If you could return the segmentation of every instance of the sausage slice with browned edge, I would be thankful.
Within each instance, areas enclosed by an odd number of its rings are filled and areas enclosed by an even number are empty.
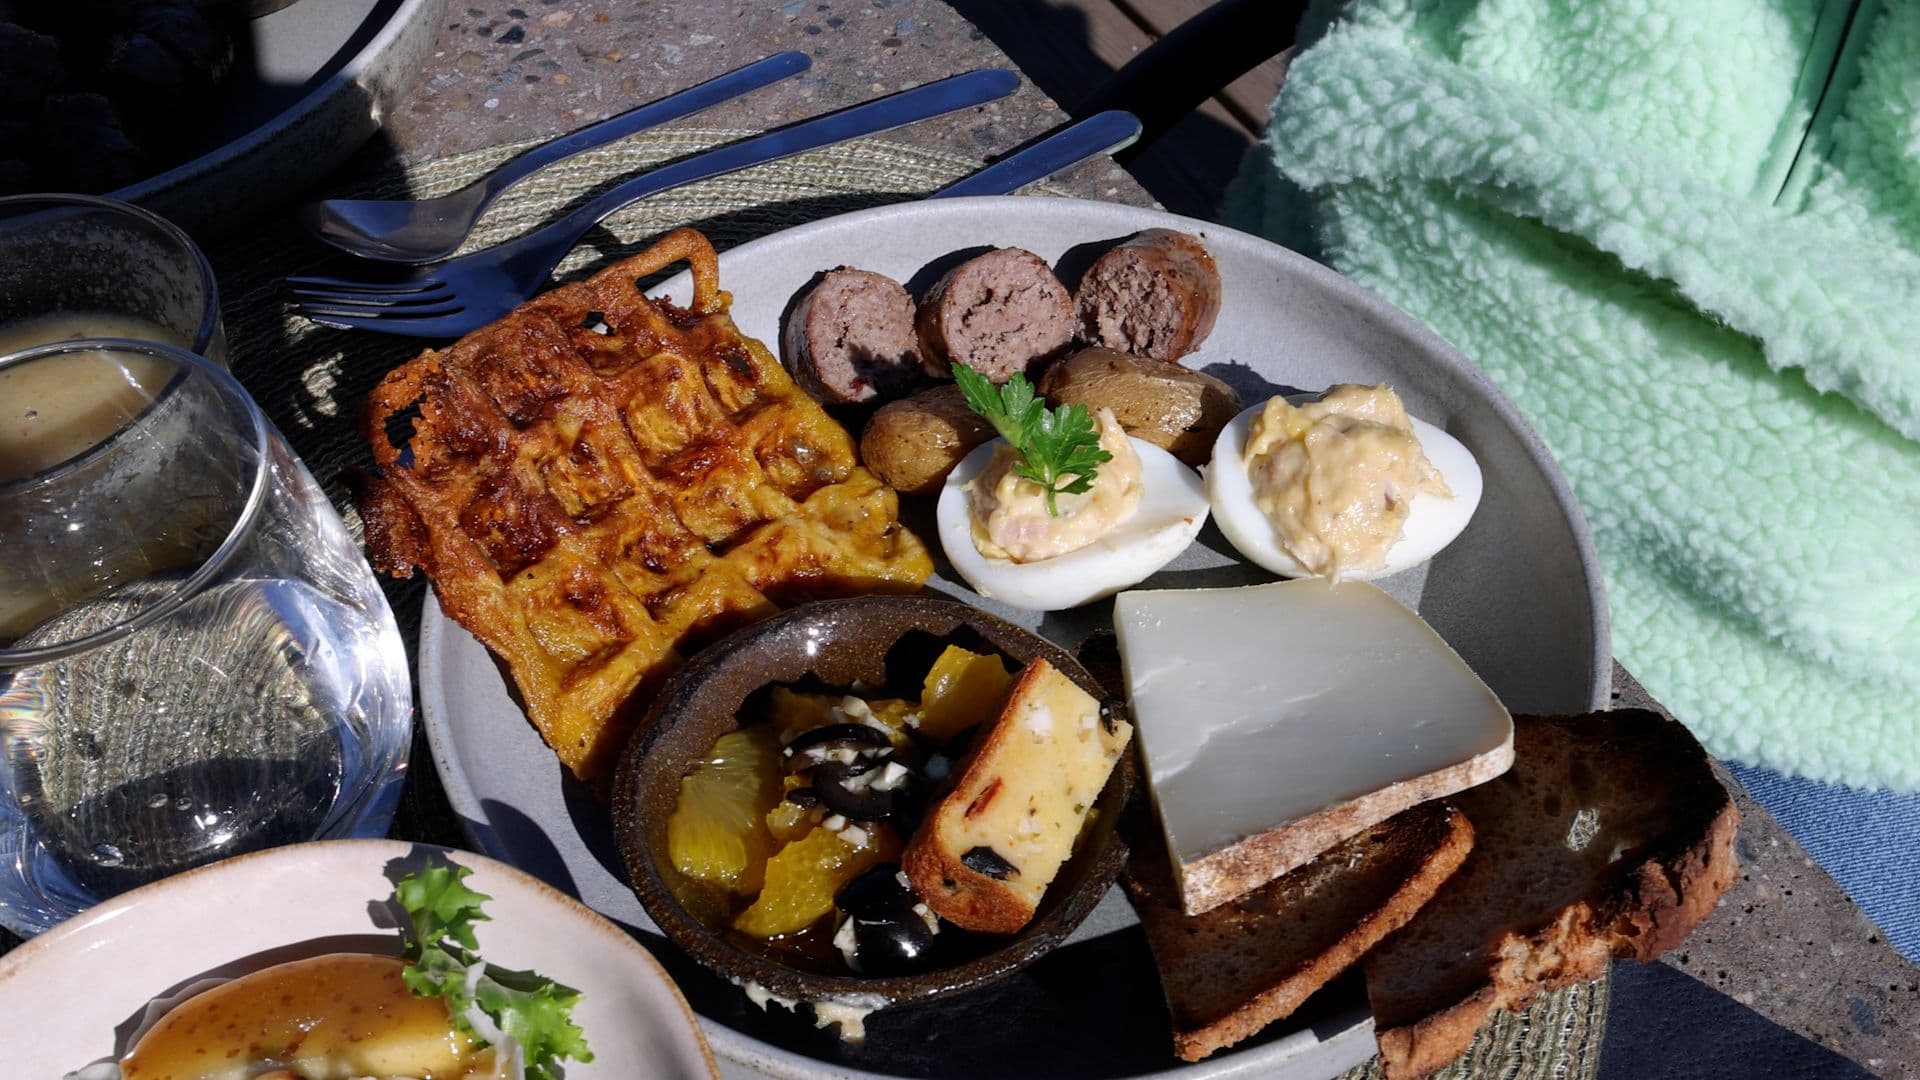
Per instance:
[[[845,267],[829,270],[793,309],[783,330],[782,351],[797,382],[822,402],[844,404],[901,396],[922,380],[920,355],[914,328],[914,305],[904,286],[881,274]]]
[[[1088,269],[1079,286],[1076,302],[1079,336],[1084,342],[1160,360],[1177,360],[1198,348],[1213,328],[1220,308],[1221,280],[1213,258],[1196,237],[1175,230],[1154,228],[1141,232],[1106,252]]]
[[[1018,373],[1026,374],[1070,345],[1073,334],[1072,297],[1042,258],[1021,248],[1005,248],[989,251],[957,266],[941,277],[922,299],[917,316],[917,328],[927,374],[950,379],[952,362],[965,363],[999,384]]]

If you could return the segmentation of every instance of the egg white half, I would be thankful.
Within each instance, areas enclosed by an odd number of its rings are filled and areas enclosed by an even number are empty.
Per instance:
[[[1484,481],[1476,460],[1466,447],[1438,427],[1417,418],[1410,418],[1421,448],[1451,490],[1451,498],[1420,492],[1411,502],[1400,539],[1387,550],[1385,565],[1375,569],[1350,569],[1342,572],[1343,578],[1361,580],[1384,577],[1416,566],[1433,557],[1463,531],[1481,499]],[[1273,523],[1257,508],[1244,454],[1252,424],[1264,406],[1264,402],[1242,412],[1222,429],[1205,472],[1210,505],[1218,528],[1244,557],[1283,578],[1314,576],[1281,547]]]
[[[1179,555],[1195,538],[1209,516],[1207,494],[1198,475],[1167,452],[1136,437],[1129,440],[1141,462],[1141,499],[1136,512],[1108,535],[1072,552],[1025,564],[983,555],[974,544],[970,511],[964,485],[985,471],[1000,438],[975,449],[950,473],[937,502],[937,527],[942,547],[954,568],[978,594],[1025,609],[1047,611],[1075,607],[1110,595],[1145,579]]]

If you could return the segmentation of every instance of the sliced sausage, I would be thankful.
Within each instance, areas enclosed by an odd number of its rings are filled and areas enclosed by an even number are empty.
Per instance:
[[[952,362],[966,363],[999,384],[1017,373],[1027,373],[1071,344],[1073,332],[1072,298],[1045,261],[1027,250],[1009,248],[992,250],[959,265],[941,277],[923,298],[916,321],[927,374],[950,379]]]
[[[1086,271],[1075,300],[1079,334],[1084,342],[1161,360],[1177,360],[1198,348],[1214,327],[1220,306],[1221,284],[1215,261],[1196,237],[1167,228],[1143,231],[1105,253]]]
[[[1157,360],[1096,346],[1082,349],[1049,367],[1038,389],[1052,405],[1084,404],[1092,413],[1109,408],[1127,433],[1167,450],[1184,463],[1197,467],[1210,459],[1220,429],[1242,410],[1240,398],[1229,385],[1212,376],[1171,361]]]
[[[949,382],[880,407],[868,421],[859,444],[863,462],[888,485],[907,495],[929,495],[938,493],[950,471],[971,451],[996,435],[991,425],[968,407],[958,386]]]
[[[914,305],[904,286],[883,275],[844,266],[827,272],[795,306],[783,330],[782,351],[797,382],[821,401],[845,404],[899,396],[921,381],[921,363],[914,325]]]

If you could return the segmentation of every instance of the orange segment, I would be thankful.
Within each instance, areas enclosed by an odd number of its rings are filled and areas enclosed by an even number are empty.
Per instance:
[[[1013,679],[999,655],[982,655],[950,644],[936,660],[924,680],[919,731],[936,739],[947,740],[966,728],[993,719],[1003,703]]]
[[[772,692],[770,706],[774,724],[786,739],[812,729],[834,724],[866,722],[862,707],[871,712],[873,720],[891,732],[897,745],[904,743],[903,733],[916,710],[915,703],[901,699],[862,699],[852,695],[800,692],[777,686]]]
[[[782,799],[767,814],[765,819],[768,831],[774,840],[783,843],[792,842],[805,834],[814,827],[813,810],[785,800],[785,794],[808,784],[809,778],[806,774],[787,774],[782,781]]]
[[[887,824],[877,823],[866,827],[864,841],[857,845],[848,841],[841,833],[821,826],[785,846],[767,862],[765,885],[758,898],[734,922],[735,928],[754,937],[769,939],[805,930],[833,909],[834,896],[845,883],[870,866],[899,857],[901,844]]]
[[[761,887],[765,863],[775,846],[764,819],[781,795],[778,737],[769,725],[757,725],[720,736],[707,759],[681,782],[679,799],[668,823],[668,852],[673,864],[683,875],[749,896]]]

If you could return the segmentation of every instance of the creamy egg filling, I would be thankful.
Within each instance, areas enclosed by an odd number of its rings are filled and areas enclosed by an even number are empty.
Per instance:
[[[1253,420],[1244,454],[1256,506],[1272,525],[1281,548],[1311,574],[1338,577],[1346,570],[1375,570],[1385,565],[1388,550],[1400,539],[1415,494],[1452,495],[1439,471],[1428,461],[1399,396],[1386,386],[1336,385],[1320,399],[1297,407],[1282,397],[1271,398]]]
[[[1056,496],[1057,514],[1049,514],[1044,487],[1013,472],[1021,456],[1010,444],[999,445],[986,469],[966,486],[974,546],[983,555],[1019,563],[1040,561],[1083,548],[1111,533],[1137,512],[1142,494],[1140,459],[1111,410],[1102,408],[1096,416],[1100,445],[1112,458],[1099,466],[1092,488],[1082,493]]]

